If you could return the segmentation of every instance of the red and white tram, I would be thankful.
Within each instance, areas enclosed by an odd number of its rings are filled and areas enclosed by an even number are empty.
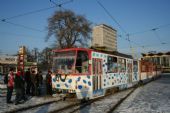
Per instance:
[[[158,71],[154,68],[154,64],[144,63],[142,61],[133,60],[131,56],[116,52],[106,52],[98,51],[93,49],[79,48],[71,48],[67,49],[53,50],[53,64],[52,68],[53,72],[52,77],[52,86],[53,90],[59,91],[59,92],[67,94],[76,94],[77,98],[80,99],[92,99],[103,96],[105,95],[107,90],[116,87],[123,88],[127,88],[133,86],[133,85],[138,83],[138,81],[143,80],[150,78],[155,75],[159,73],[155,71]],[[150,67],[148,71],[143,69],[143,64],[145,64]]]

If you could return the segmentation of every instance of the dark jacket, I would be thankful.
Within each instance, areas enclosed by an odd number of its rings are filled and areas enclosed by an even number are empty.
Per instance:
[[[21,88],[25,87],[24,86],[24,80],[22,75],[20,74],[22,73],[17,73],[15,76],[15,81],[14,79],[15,84],[16,85],[14,85],[16,89]]]
[[[31,75],[30,71],[26,71],[25,76],[25,80],[27,83],[31,82]]]
[[[49,73],[47,73],[46,78],[46,84],[52,85],[51,84],[51,74]]]

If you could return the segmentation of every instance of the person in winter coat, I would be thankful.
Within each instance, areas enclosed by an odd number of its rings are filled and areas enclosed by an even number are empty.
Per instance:
[[[40,71],[36,74],[35,79],[36,84],[34,85],[36,85],[35,89],[35,93],[37,96],[41,95],[41,87],[43,83],[43,81],[42,72]]]
[[[31,85],[31,74],[30,69],[28,69],[25,74],[25,78],[26,86],[26,94],[28,95],[32,94],[30,93]]]
[[[20,71],[18,71],[15,77],[15,88],[16,94],[15,101],[15,105],[19,104],[22,99],[22,92],[23,94],[22,90],[23,86],[23,82],[22,75]]]
[[[13,68],[11,68],[9,72],[8,77],[7,90],[7,103],[12,103],[11,99],[14,86],[14,77]]]
[[[52,86],[51,75],[52,73],[49,69],[48,72],[46,76],[46,87],[47,95],[52,95]]]
[[[36,88],[35,90],[36,86],[36,81],[37,83],[36,78],[36,72],[33,70],[31,74],[31,95],[34,96],[35,96],[36,92]]]
[[[21,78],[22,88],[21,86],[22,95],[21,96],[23,97],[21,97],[25,102],[27,100],[25,92],[25,78],[24,71],[21,70],[20,72],[21,74]]]

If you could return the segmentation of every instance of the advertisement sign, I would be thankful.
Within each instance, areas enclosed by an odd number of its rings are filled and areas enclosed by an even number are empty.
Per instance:
[[[17,64],[17,56],[0,56],[0,63],[3,64]]]

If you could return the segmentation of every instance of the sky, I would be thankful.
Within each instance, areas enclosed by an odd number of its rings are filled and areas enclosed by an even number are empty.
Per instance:
[[[41,50],[46,47],[50,47],[54,42],[54,37],[52,37],[46,43],[45,38],[47,36],[47,32],[48,18],[52,16],[56,10],[61,10],[66,9],[74,11],[77,15],[82,15],[91,22],[93,26],[100,24],[106,24],[112,27],[117,30],[117,39],[118,51],[121,52],[138,56],[142,53],[145,53],[151,51],[161,52],[165,52],[170,51],[170,0],[72,0],[72,2],[67,2],[71,0],[54,0],[52,1],[58,4],[63,3],[62,8],[56,7],[54,3],[50,2],[50,0],[0,0],[0,54],[16,54],[20,46],[24,45],[30,49],[37,48]],[[45,8],[50,8],[50,9],[30,14],[30,12]],[[5,19],[5,22],[1,21]],[[126,39],[129,38],[129,41]],[[105,9],[104,11],[103,6]]]

